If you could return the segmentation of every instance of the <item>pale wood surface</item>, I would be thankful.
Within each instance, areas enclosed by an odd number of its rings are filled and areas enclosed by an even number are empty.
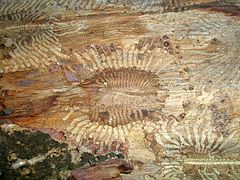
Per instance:
[[[50,133],[57,132],[65,135],[58,140],[63,140],[70,144],[91,149],[95,144],[99,149],[99,153],[115,150],[122,151],[131,161],[144,163],[143,169],[135,168],[134,178],[178,178],[189,177],[203,179],[228,179],[239,177],[239,164],[240,76],[240,34],[239,1],[188,0],[104,1],[83,1],[79,0],[65,1],[25,1],[0,1],[0,69],[1,73],[0,88],[0,100],[1,120]],[[154,166],[149,172],[148,166]]]

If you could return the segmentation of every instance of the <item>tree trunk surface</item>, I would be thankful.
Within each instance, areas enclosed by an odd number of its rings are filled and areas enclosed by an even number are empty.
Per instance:
[[[83,174],[86,179],[102,179],[106,178],[129,179],[238,179],[240,175],[240,8],[240,2],[236,0],[53,0],[0,0],[0,150],[0,178],[7,179],[31,178],[36,179],[66,179],[74,171],[79,180]],[[120,171],[112,158],[123,159],[118,162],[131,164],[129,174],[123,174],[126,169]],[[84,165],[84,169],[72,171]]]

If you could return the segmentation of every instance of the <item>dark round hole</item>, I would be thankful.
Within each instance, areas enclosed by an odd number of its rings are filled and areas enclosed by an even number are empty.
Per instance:
[[[4,49],[5,47],[5,45],[4,44],[0,44],[0,49]]]
[[[163,43],[164,47],[169,47],[169,45],[170,45],[168,41],[166,41]]]
[[[166,35],[164,35],[163,38],[163,40],[168,40],[170,38]]]

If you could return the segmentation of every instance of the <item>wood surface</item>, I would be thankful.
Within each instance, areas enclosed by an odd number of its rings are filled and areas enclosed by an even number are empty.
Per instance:
[[[17,0],[0,0],[0,120],[7,123],[13,123],[34,130],[38,130],[48,133],[58,140],[80,148],[85,147],[99,154],[111,151],[121,151],[130,160],[137,163],[131,178],[154,179],[170,178],[183,179],[237,179],[240,175],[240,161],[239,157],[240,139],[240,38],[240,3],[236,0],[109,0]],[[137,168],[140,161],[145,168]],[[151,171],[146,168],[154,165]]]

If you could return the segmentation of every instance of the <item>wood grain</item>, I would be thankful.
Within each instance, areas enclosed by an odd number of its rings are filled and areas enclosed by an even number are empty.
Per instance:
[[[61,132],[63,139],[70,145],[91,150],[98,147],[94,152],[99,154],[111,151],[120,151],[135,162],[149,163],[163,169],[152,174],[143,168],[141,173],[157,179],[166,179],[174,177],[179,179],[190,178],[206,179],[235,178],[239,176],[239,164],[240,72],[239,54],[240,36],[239,5],[237,1],[227,1],[202,0],[194,1],[180,0],[114,1],[96,0],[48,1],[9,0],[0,2],[0,117],[1,121],[14,123],[32,129],[50,133]]]

